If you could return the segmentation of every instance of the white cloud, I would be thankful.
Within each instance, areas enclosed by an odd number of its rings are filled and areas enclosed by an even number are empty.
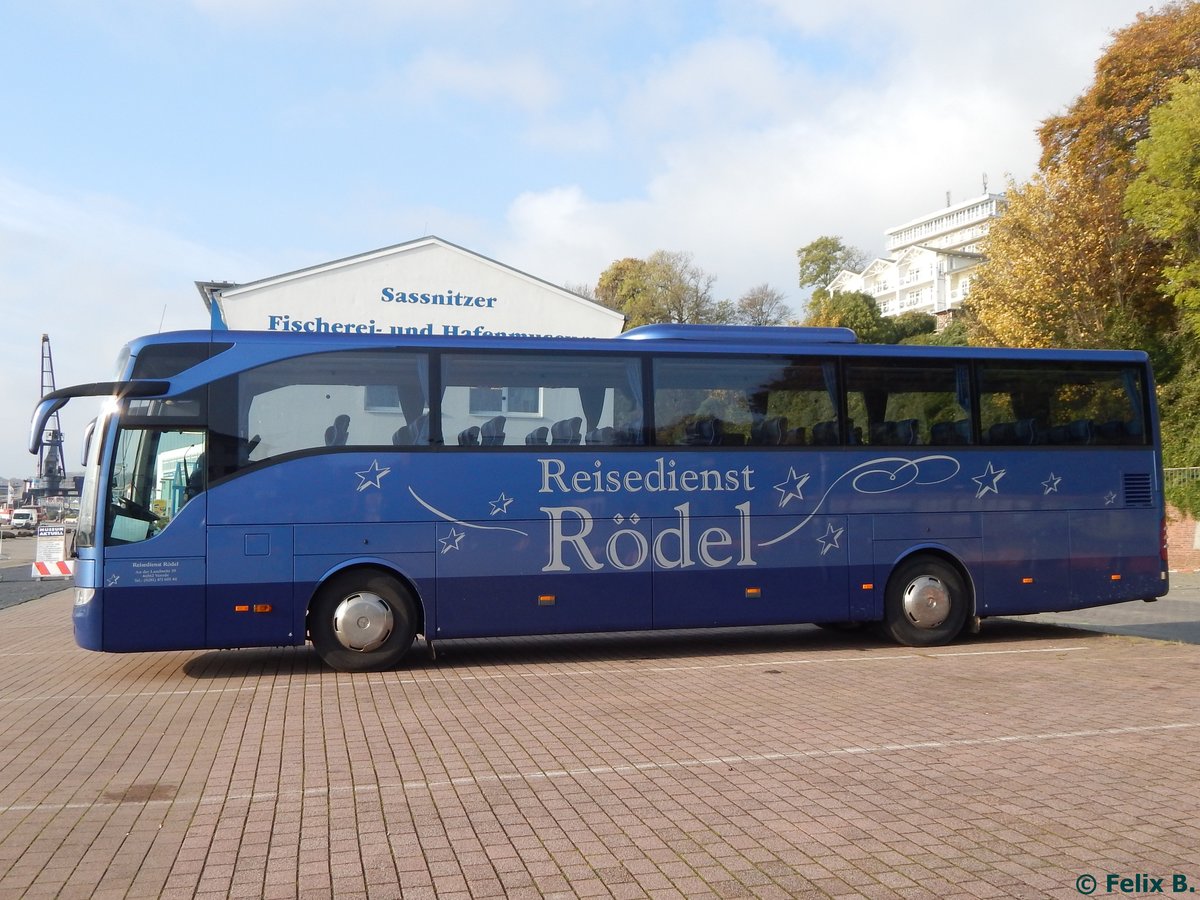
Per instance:
[[[0,270],[5,274],[0,301],[4,311],[0,347],[0,433],[10,436],[0,444],[0,476],[15,477],[32,473],[34,460],[22,451],[32,410],[38,399],[41,380],[41,334],[50,334],[57,385],[111,379],[117,351],[127,340],[146,333],[208,326],[200,295],[190,286],[192,281],[248,268],[246,262],[179,238],[145,223],[145,213],[128,209],[109,197],[60,197],[0,175]],[[68,406],[61,415],[68,442],[67,466],[77,469],[85,410]]]
[[[781,59],[775,49],[764,39],[731,37],[701,41],[688,47],[676,56],[653,69],[623,103],[626,125],[632,134],[640,136],[674,133],[701,134],[751,127],[777,119],[811,101],[812,79],[804,70]]]
[[[430,104],[458,98],[485,103],[501,103],[530,112],[542,111],[558,100],[559,90],[556,77],[538,61],[511,58],[487,61],[444,51],[428,51],[409,61],[394,84],[403,86],[407,97]]]
[[[1039,151],[1034,131],[1041,120],[1065,107],[1091,81],[1093,64],[1114,29],[1132,22],[1137,5],[1113,1],[1099,4],[1018,4],[999,21],[982,22],[958,4],[933,2],[896,7],[875,2],[819,7],[806,3],[768,3],[802,32],[879,51],[860,60],[842,59],[835,74],[803,70],[762,41],[733,39],[700,42],[651,69],[620,103],[626,127],[670,136],[657,144],[657,164],[641,195],[602,201],[578,186],[521,193],[511,204],[502,246],[525,266],[552,279],[592,282],[613,259],[663,248],[692,250],[698,264],[718,276],[717,293],[730,298],[765,280],[786,293],[793,308],[802,306],[795,270],[795,249],[822,234],[837,234],[873,253],[883,253],[884,230],[943,206],[982,193],[985,174],[991,191],[1003,190],[1006,174],[1024,180],[1034,169]]]

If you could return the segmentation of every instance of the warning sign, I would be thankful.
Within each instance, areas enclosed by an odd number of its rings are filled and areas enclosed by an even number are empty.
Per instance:
[[[36,578],[59,577],[69,577],[73,574],[74,562],[66,559],[66,527],[60,524],[38,525],[37,534],[36,555],[33,563],[31,575]]]

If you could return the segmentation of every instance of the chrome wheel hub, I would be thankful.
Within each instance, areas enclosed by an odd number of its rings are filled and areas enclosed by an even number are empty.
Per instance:
[[[912,624],[920,628],[935,628],[945,622],[951,611],[951,598],[947,587],[941,580],[931,576],[921,576],[910,582],[903,593],[903,607],[905,615]]]
[[[348,649],[363,652],[369,652],[383,645],[394,629],[394,619],[391,607],[378,595],[368,592],[357,592],[346,597],[337,605],[333,615],[333,630],[338,641]]]

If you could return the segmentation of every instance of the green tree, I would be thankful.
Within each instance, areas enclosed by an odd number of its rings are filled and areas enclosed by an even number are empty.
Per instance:
[[[797,250],[799,273],[799,287],[814,287],[813,297],[828,296],[826,287],[842,269],[857,271],[862,269],[868,258],[866,253],[859,249],[848,245],[838,236],[822,236]]]
[[[895,343],[913,343],[915,338],[923,336],[932,335],[936,332],[937,320],[935,316],[917,311],[909,311],[898,315],[891,319]]]
[[[781,326],[792,314],[792,310],[786,305],[782,292],[763,283],[747,291],[737,302],[734,321],[739,324],[765,326]]]
[[[1129,186],[1125,198],[1125,210],[1152,235],[1166,244],[1166,263],[1160,289],[1180,307],[1188,324],[1194,332],[1200,333],[1200,73],[1194,73],[1174,85],[1170,100],[1149,112],[1149,136],[1137,145],[1137,156],[1142,171]]]
[[[844,327],[853,329],[862,343],[896,343],[896,332],[894,320],[883,317],[878,305],[872,296],[863,292],[833,292],[819,297],[815,292],[808,308],[808,313],[803,323],[807,326],[824,327]]]

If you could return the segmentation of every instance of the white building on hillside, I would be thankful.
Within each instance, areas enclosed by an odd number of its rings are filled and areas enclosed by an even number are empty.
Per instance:
[[[1004,195],[988,193],[906,223],[886,231],[888,257],[875,259],[861,273],[843,269],[826,288],[831,292],[862,291],[874,297],[884,316],[893,316],[912,311],[932,314],[945,321],[969,294],[972,269],[984,259],[979,250],[979,242],[987,233],[993,220],[1004,210]]]

